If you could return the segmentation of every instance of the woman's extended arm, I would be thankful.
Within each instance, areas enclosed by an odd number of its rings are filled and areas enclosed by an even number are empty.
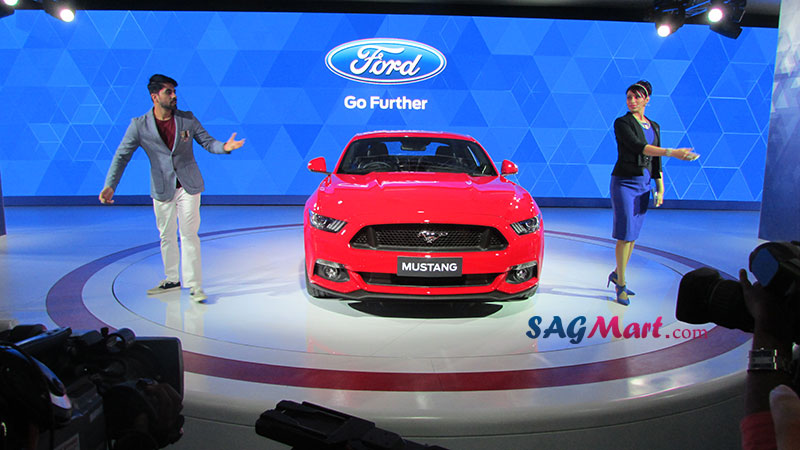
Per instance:
[[[699,158],[699,154],[693,152],[693,149],[689,148],[679,148],[673,149],[660,147],[648,144],[644,147],[643,154],[651,156],[668,157],[672,157],[683,160],[689,161],[693,161]]]

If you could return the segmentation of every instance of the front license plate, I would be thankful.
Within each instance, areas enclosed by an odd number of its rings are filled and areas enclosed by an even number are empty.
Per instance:
[[[397,268],[397,275],[402,276],[427,277],[448,277],[461,276],[462,272],[462,258],[429,258],[407,257],[398,257]]]

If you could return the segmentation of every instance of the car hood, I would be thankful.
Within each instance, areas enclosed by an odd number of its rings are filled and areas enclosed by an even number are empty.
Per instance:
[[[388,222],[418,221],[422,220],[443,221],[454,220],[453,215],[468,214],[472,216],[485,215],[513,220],[522,220],[539,212],[532,199],[524,189],[502,177],[474,177],[460,173],[373,173],[365,175],[332,175],[322,182],[316,194],[314,209],[325,215],[344,219],[367,215],[373,220]]]

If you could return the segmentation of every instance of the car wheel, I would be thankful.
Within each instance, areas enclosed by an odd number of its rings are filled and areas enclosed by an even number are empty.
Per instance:
[[[305,279],[306,289],[308,293],[311,297],[318,298],[331,298],[333,297],[329,294],[316,287],[310,282],[307,271],[307,266],[306,268],[304,262],[305,274]]]

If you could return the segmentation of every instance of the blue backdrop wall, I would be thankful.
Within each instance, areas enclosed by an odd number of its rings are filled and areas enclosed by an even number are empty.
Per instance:
[[[800,69],[797,65],[800,49],[800,0],[783,0],[781,8],[779,42],[780,46],[777,55],[774,87],[773,110],[769,140],[769,151],[766,163],[766,175],[760,220],[759,237],[770,240],[800,240],[800,168],[800,153],[797,148],[800,137]]]
[[[642,77],[652,82],[655,90],[647,114],[662,125],[664,146],[693,146],[703,157],[694,163],[669,160],[665,166],[667,199],[754,202],[761,201],[778,30],[750,28],[734,41],[710,32],[706,26],[687,25],[665,40],[656,36],[653,24],[565,20],[363,14],[79,11],[75,22],[66,25],[38,11],[21,11],[0,21],[0,160],[4,195],[19,199],[52,196],[97,196],[111,158],[130,120],[152,107],[145,85],[150,74],[163,73],[178,79],[179,108],[192,110],[212,134],[223,141],[234,131],[247,140],[245,147],[227,156],[211,155],[196,147],[209,195],[306,197],[321,179],[305,169],[310,158],[324,155],[331,165],[354,133],[377,129],[430,129],[462,132],[478,138],[496,160],[511,159],[521,167],[517,180],[537,197],[601,199],[607,197],[610,174],[616,155],[612,126],[614,118],[625,113],[624,88]],[[344,43],[369,38],[410,40],[438,50],[446,62],[442,71],[426,80],[402,84],[365,83],[342,77],[325,65],[326,54]],[[148,195],[148,160],[140,150],[130,163],[117,195]],[[382,108],[370,98],[425,100],[425,108]],[[364,109],[345,102],[347,98],[366,101]]]

